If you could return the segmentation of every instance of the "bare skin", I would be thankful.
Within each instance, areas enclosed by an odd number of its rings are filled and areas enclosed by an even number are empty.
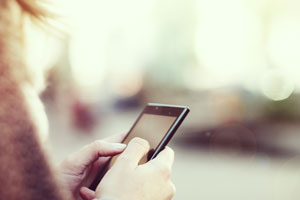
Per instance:
[[[134,138],[123,153],[125,146],[119,143],[125,135],[118,135],[104,140],[100,140],[86,146],[77,152],[68,157],[60,166],[60,172],[64,182],[69,189],[76,197],[80,196],[83,200],[102,199],[129,200],[166,200],[170,199],[174,196],[175,190],[174,184],[171,181],[171,169],[174,158],[174,152],[168,147],[164,150],[154,159],[143,165],[138,165],[140,160],[149,150],[149,145],[147,141],[139,138]],[[106,174],[95,192],[87,187],[92,183],[93,179],[105,164],[111,156],[121,153],[123,152],[117,160],[112,168]]]
[[[145,164],[139,165],[138,164],[140,160],[149,150],[149,146],[148,142],[140,138],[134,138],[128,145],[126,149],[116,161],[112,168],[107,173],[97,188],[96,193],[96,197],[100,199],[129,200],[169,200],[174,196],[175,190],[174,184],[171,181],[171,169],[174,159],[174,151],[168,147],[166,148],[154,159]]]
[[[101,140],[94,141],[94,142],[85,146],[78,151],[74,153],[69,156],[60,164],[59,169],[61,176],[62,180],[66,186],[73,194],[76,198],[80,195],[84,196],[89,195],[90,192],[87,188],[92,182],[101,169],[104,167],[110,156],[112,156],[121,153],[125,149],[126,145],[120,143],[126,134],[120,134],[122,135],[117,135]]]

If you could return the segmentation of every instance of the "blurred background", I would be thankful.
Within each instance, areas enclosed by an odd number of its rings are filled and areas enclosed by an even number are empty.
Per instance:
[[[28,63],[36,73],[46,72],[46,84],[41,96],[45,104],[50,123],[50,134],[43,136],[56,163],[89,142],[111,135],[127,132],[147,102],[185,105],[192,110],[170,144],[177,154],[173,170],[173,180],[177,188],[175,200],[185,199],[234,200],[273,200],[282,199],[295,200],[300,198],[300,61],[300,1],[296,0],[128,0],[88,0],[82,1],[60,0],[48,5],[57,15],[50,22],[52,28],[46,30],[28,24],[27,34],[28,46]]]

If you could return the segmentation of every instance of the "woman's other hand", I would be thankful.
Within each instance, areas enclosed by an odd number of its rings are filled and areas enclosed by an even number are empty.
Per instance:
[[[85,198],[91,199],[95,197],[95,193],[87,188],[93,181],[99,172],[105,165],[109,159],[110,156],[116,155],[120,153],[125,149],[126,145],[119,143],[124,139],[125,134],[114,136],[103,140],[97,140],[90,144],[85,146],[77,152],[70,155],[60,164],[59,169],[63,181],[66,186],[73,194],[76,197],[78,197],[79,193],[82,198],[87,199]]]

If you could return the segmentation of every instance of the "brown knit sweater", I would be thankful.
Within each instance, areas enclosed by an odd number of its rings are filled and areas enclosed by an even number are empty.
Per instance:
[[[37,137],[37,132],[34,123],[30,117],[29,111],[26,105],[22,88],[22,84],[28,83],[30,79],[23,62],[22,33],[22,27],[20,10],[16,9],[18,5],[15,0],[0,0],[0,200],[62,200],[71,199],[69,193],[63,190],[57,182],[54,174],[49,164]]]

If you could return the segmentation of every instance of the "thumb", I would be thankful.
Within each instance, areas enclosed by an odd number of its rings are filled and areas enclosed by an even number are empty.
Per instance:
[[[137,138],[133,138],[129,143],[125,151],[120,155],[116,161],[116,165],[124,166],[128,165],[132,167],[136,167],[143,156],[145,156],[148,152],[150,147],[148,142],[146,140],[139,138],[135,137]],[[125,165],[124,162],[127,162]]]
[[[71,155],[67,160],[70,164],[74,166],[75,165],[77,166],[77,170],[83,170],[87,167],[92,163],[96,161],[99,157],[105,157],[112,156],[116,155],[120,153],[124,150],[126,146],[125,144],[117,143],[112,143],[100,140],[97,140],[92,143],[88,145],[87,145],[77,152]]]

